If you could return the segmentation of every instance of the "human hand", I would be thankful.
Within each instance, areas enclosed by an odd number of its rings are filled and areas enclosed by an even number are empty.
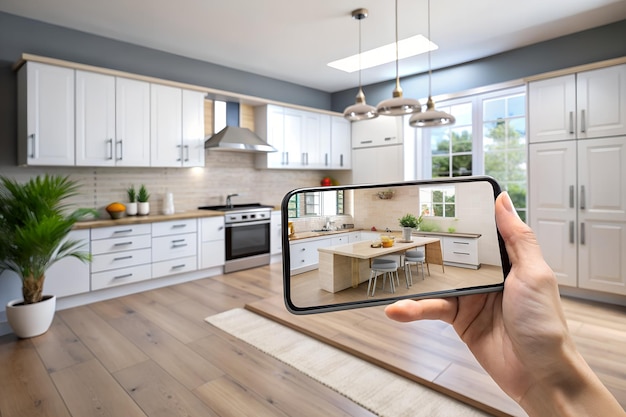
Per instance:
[[[388,306],[384,311],[389,318],[403,322],[426,319],[439,319],[451,324],[482,366],[506,393],[517,402],[531,415],[557,415],[554,409],[545,408],[557,404],[555,396],[562,401],[564,396],[575,393],[580,400],[581,387],[586,387],[612,398],[578,353],[569,332],[561,306],[557,282],[553,272],[544,260],[533,232],[518,216],[507,193],[503,193],[496,199],[496,221],[512,264],[502,292],[470,295],[446,299],[402,300]],[[597,412],[596,404],[592,401],[589,411]],[[614,399],[609,403],[624,412]]]

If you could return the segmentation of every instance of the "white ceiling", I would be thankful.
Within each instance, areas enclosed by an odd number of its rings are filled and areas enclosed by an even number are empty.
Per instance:
[[[18,15],[184,56],[266,76],[330,92],[355,87],[358,83],[358,73],[347,74],[326,66],[327,62],[356,53],[358,49],[358,22],[351,18],[351,11],[361,7],[369,9],[370,17],[362,22],[364,51],[394,41],[394,2],[377,0],[316,0],[309,2],[298,0],[62,0],[0,0],[0,11]],[[433,68],[449,66],[621,20],[626,18],[626,0],[432,0],[431,35],[440,48],[432,54]],[[427,33],[427,0],[398,0],[399,16],[398,30],[400,38]],[[394,63],[362,71],[363,85],[395,78]],[[400,76],[427,71],[427,57],[423,55],[400,61]]]

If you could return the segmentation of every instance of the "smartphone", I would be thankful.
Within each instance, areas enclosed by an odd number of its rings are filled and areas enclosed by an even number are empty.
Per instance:
[[[495,200],[502,190],[493,177],[475,176],[392,183],[302,188],[286,193],[281,205],[282,229],[284,298],[287,309],[293,314],[308,314],[388,304],[397,300],[448,297],[502,290],[511,265],[495,221]]]

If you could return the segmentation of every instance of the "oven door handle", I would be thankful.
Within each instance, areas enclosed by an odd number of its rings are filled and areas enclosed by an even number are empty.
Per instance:
[[[226,224],[225,226],[226,228],[233,227],[240,227],[258,225],[266,224],[270,225],[270,222],[265,220],[260,220],[262,221],[252,221],[248,222],[234,223]]]

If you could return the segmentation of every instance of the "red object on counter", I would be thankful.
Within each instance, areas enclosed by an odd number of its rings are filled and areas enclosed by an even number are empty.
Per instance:
[[[321,181],[321,186],[330,186],[332,185],[332,181],[331,178],[328,177],[324,177]]]

